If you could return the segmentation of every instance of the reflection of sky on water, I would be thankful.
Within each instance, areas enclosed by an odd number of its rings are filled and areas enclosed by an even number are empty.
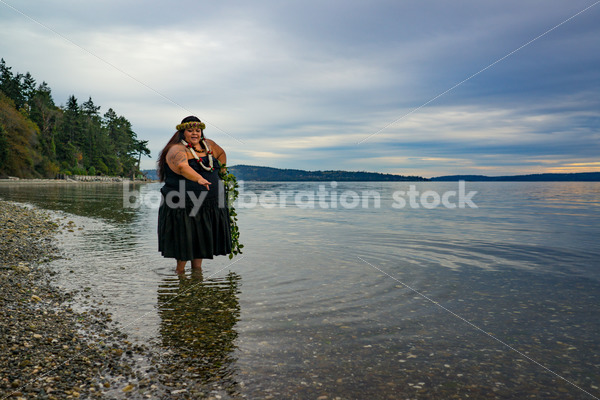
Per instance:
[[[122,223],[129,223],[133,221],[137,211],[132,208],[123,208],[123,183],[65,183],[32,182],[34,183],[0,184],[0,198],[26,203],[30,203],[45,209],[68,212],[81,216],[101,219],[109,222]],[[146,185],[135,183],[126,185],[133,190],[138,190]]]

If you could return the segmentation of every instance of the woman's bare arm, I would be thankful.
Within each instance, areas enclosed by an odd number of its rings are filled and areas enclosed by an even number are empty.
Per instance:
[[[217,143],[212,140],[208,139],[206,139],[206,141],[212,151],[214,156],[220,163],[222,165],[226,164],[227,160],[227,157],[225,152]]]
[[[205,179],[192,168],[188,164],[187,152],[184,146],[179,144],[173,146],[170,148],[166,158],[167,163],[174,172],[192,181],[204,186],[209,189],[210,182]]]

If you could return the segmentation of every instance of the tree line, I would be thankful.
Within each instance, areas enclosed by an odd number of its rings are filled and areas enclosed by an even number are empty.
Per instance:
[[[269,167],[242,165],[236,165],[229,167],[230,172],[234,174],[238,180],[255,181],[396,181],[427,181],[428,179],[418,176],[410,176],[360,171],[341,171],[337,170],[321,171],[311,171],[292,169],[282,169]],[[148,174],[149,178],[152,175]]]
[[[2,58],[0,64],[0,176],[14,176],[26,178],[37,177],[53,178],[58,174],[124,176],[140,175],[139,164],[142,156],[150,156],[146,140],[138,140],[130,122],[124,117],[119,115],[111,108],[101,116],[100,106],[95,105],[91,97],[81,104],[72,94],[68,99],[66,106],[56,106],[50,88],[45,81],[38,85],[29,72],[25,74],[13,73]]]

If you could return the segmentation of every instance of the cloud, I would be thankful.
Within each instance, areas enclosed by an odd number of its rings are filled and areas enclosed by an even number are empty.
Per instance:
[[[91,96],[103,113],[110,107],[130,120],[139,137],[148,141],[155,158],[181,118],[194,113],[207,122],[207,135],[226,148],[231,163],[271,165],[285,168],[420,171],[424,174],[462,173],[485,170],[494,173],[550,168],[596,168],[591,159],[598,151],[600,50],[598,46],[600,6],[593,7],[506,58],[502,58],[592,4],[583,0],[568,2],[451,2],[432,0],[416,3],[387,0],[365,1],[271,1],[212,3],[183,0],[168,2],[119,2],[110,0],[88,4],[69,0],[38,2],[24,0],[12,5],[49,28],[45,28],[0,3],[0,35],[9,39],[0,44],[0,55],[18,72],[30,71],[39,82],[47,80],[59,105],[72,93],[82,102]],[[153,161],[145,160],[142,165],[153,166]]]

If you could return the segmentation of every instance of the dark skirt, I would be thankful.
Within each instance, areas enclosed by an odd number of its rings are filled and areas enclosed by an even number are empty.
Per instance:
[[[226,255],[231,253],[231,239],[228,207],[220,207],[217,199],[206,199],[195,216],[190,216],[193,206],[188,200],[185,208],[181,207],[173,208],[169,207],[162,196],[163,200],[159,209],[158,224],[158,240],[159,250],[164,257],[177,259],[181,261],[188,261],[194,259],[211,259],[216,255]]]

